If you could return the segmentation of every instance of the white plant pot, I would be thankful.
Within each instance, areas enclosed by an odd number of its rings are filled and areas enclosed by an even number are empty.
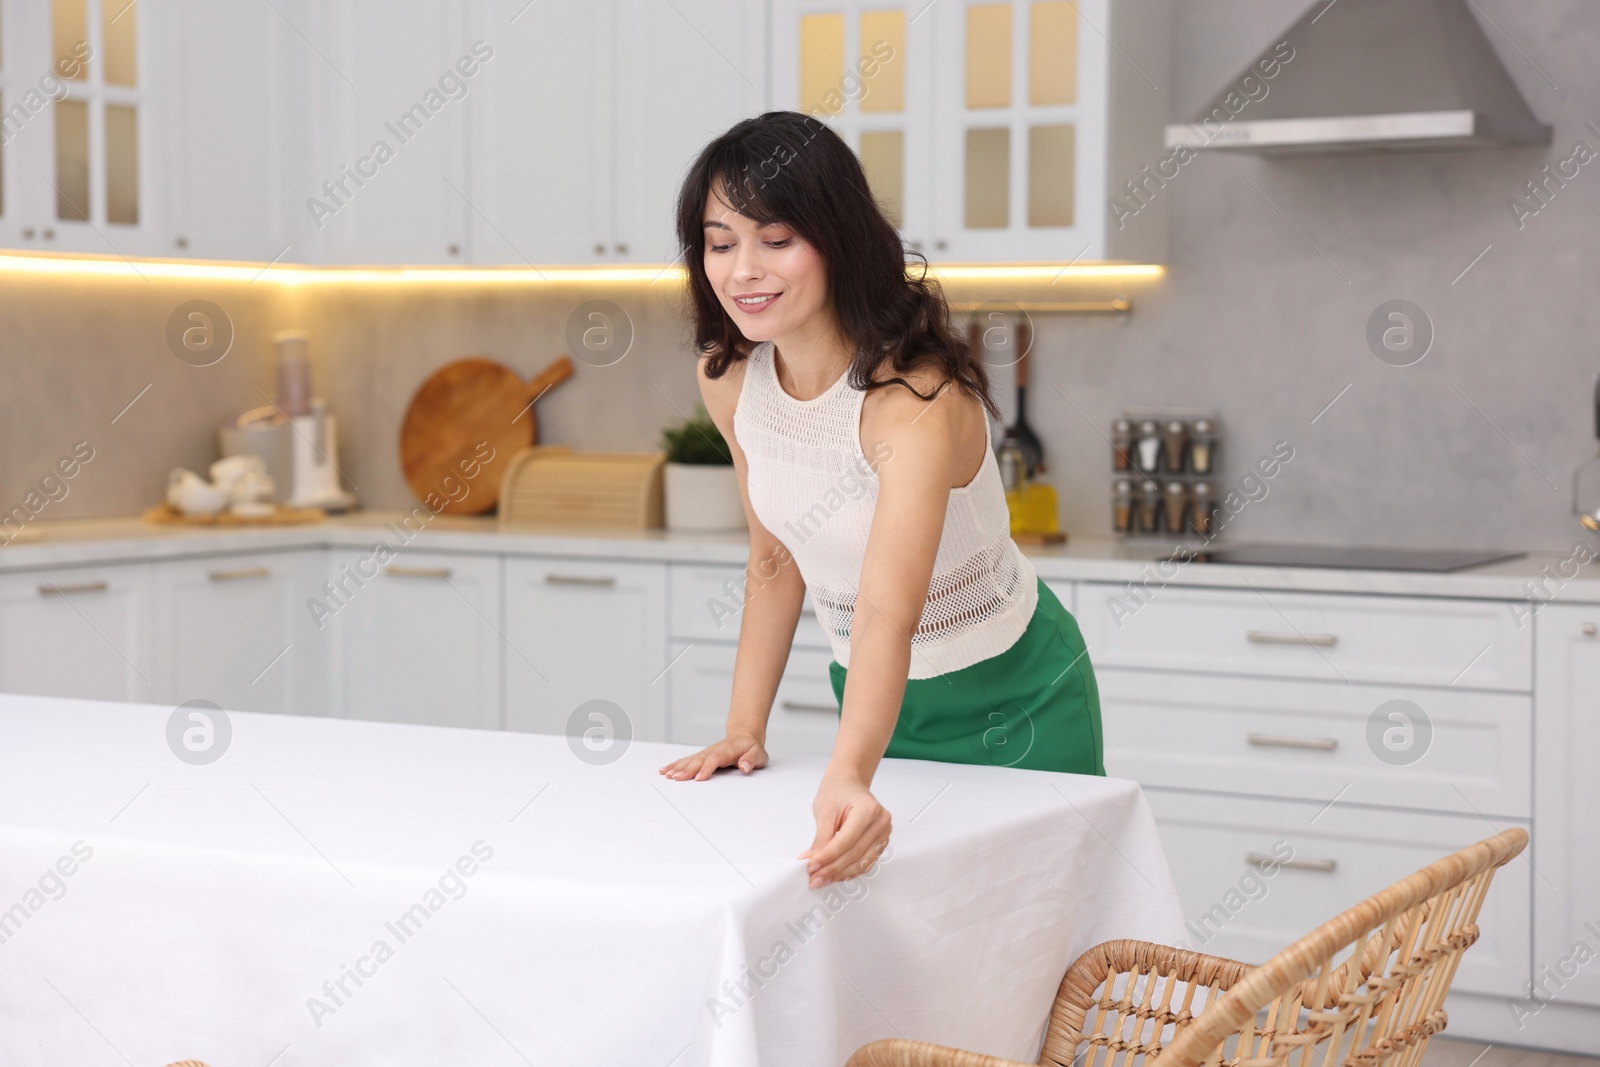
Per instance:
[[[735,471],[731,465],[706,465],[666,463],[664,476],[665,520],[667,529],[677,531],[733,531],[747,528]]]

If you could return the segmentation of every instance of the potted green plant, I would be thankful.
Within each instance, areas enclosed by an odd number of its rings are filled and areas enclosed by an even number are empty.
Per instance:
[[[693,417],[678,425],[665,427],[662,434],[666,461],[664,474],[665,520],[668,529],[686,531],[721,531],[744,529],[746,524],[730,450],[723,436],[704,408],[700,406]]]

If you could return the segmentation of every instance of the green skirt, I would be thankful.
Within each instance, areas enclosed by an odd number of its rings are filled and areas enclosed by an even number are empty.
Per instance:
[[[1006,651],[965,668],[932,678],[908,680],[899,716],[885,755],[890,757],[1005,766],[1104,776],[1102,732],[1097,684],[1077,622],[1043,581],[1038,581],[1038,605],[1023,635]],[[832,685],[841,710],[847,670],[835,661],[829,665]]]

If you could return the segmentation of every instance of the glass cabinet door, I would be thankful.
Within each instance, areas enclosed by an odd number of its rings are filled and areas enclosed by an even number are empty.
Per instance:
[[[1105,3],[1064,0],[945,0],[933,9],[937,18],[937,44],[933,239],[938,257],[954,261],[1065,260],[1102,258],[1103,168],[1095,164],[1103,155],[1105,112]]]
[[[149,117],[145,108],[142,7],[136,0],[49,0],[49,67],[58,88],[50,105],[51,159],[43,179],[50,188],[51,204],[46,224],[60,233],[58,244],[66,249],[107,254],[142,251],[149,228],[146,185]]]
[[[825,121],[860,157],[873,196],[910,249],[933,256],[930,226],[932,199],[931,108],[934,73],[932,49],[934,19],[925,0],[898,3],[869,0],[779,0],[774,5],[772,91],[775,108],[799,110]]]

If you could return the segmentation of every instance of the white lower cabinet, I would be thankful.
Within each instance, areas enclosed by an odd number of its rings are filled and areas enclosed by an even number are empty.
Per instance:
[[[832,654],[814,649],[794,648],[791,653],[769,715],[766,748],[775,761],[788,755],[830,755],[838,726],[839,706],[833,692],[828,669]],[[671,716],[669,738],[673,743],[705,745],[722,739],[729,709],[737,646],[724,643],[692,644],[675,641],[670,679]]]
[[[1149,788],[1147,794],[1183,904],[1190,948],[1256,965],[1327,920],[1396,881],[1458,849],[1519,823],[1500,820],[1493,826],[1483,818],[1399,812],[1326,804],[1234,798]],[[1531,866],[1524,856],[1498,871],[1479,916],[1480,939],[1462,959],[1453,985],[1459,991],[1508,996],[1522,995],[1529,974]],[[1282,861],[1268,877],[1259,864],[1260,856]]]
[[[369,551],[341,549],[330,553],[326,573],[333,592],[323,589],[317,600],[329,614],[318,610],[321,638],[327,642],[330,712],[354,719],[492,729],[501,727],[501,566],[497,556],[403,551],[383,564]]]
[[[1502,601],[1386,596],[1084,583],[1079,590],[1079,622],[1096,664],[1163,671],[1223,672],[1241,675],[1528,692],[1531,686],[1531,635]]]
[[[322,551],[265,554],[163,562],[156,567],[156,606],[157,686],[161,700],[175,704],[191,700],[206,700],[228,710],[315,714],[321,711],[319,678],[322,649],[305,602],[317,592],[323,557]]]
[[[1550,1000],[1600,1008],[1600,969],[1580,965],[1600,944],[1600,783],[1588,762],[1600,747],[1600,608],[1547,604],[1525,630],[1499,602],[1165,588],[1133,609],[1106,583],[1051,583],[1081,622],[1099,680],[1108,770],[1146,787],[1188,917],[1190,947],[1256,963],[1368,895],[1450,852],[1508,826],[1539,826],[1529,853],[1499,871],[1481,916],[1481,939],[1463,959],[1455,984],[1461,992],[1522,998],[1531,977]],[[409,551],[379,560],[372,550],[339,547],[224,555],[142,564],[83,565],[0,575],[0,692],[146,702],[210,701],[228,709],[320,714],[396,722],[562,733],[585,702],[608,701],[624,713],[635,739],[703,745],[723,736],[745,593],[741,566]],[[827,669],[833,654],[813,614],[803,614],[768,723],[772,758],[830,753],[839,719]],[[1409,736],[1426,749],[1408,761],[1382,739]],[[1405,733],[1422,725],[1389,716],[1395,710],[1425,716],[1426,736]],[[1288,860],[1266,877],[1258,859]]]
[[[1216,790],[1327,802],[1339,794],[1346,802],[1523,819],[1531,817],[1531,700],[1529,695],[1126,670],[1097,668],[1108,773],[1158,787]]]
[[[160,701],[152,633],[152,568],[148,563],[67,568],[0,575],[0,692],[149,703]]]
[[[1600,747],[1600,607],[1544,605],[1535,619],[1537,668],[1535,696],[1537,775],[1535,801],[1539,829],[1530,847],[1539,873],[1534,882],[1534,972],[1541,998],[1600,1007],[1600,962],[1593,958],[1600,950],[1600,778],[1592,762]]]
[[[506,728],[554,735],[566,733],[572,714],[589,701],[602,700],[615,705],[627,719],[633,740],[664,742],[667,738],[666,564],[613,561],[507,558],[505,562],[506,617],[505,622]]]

